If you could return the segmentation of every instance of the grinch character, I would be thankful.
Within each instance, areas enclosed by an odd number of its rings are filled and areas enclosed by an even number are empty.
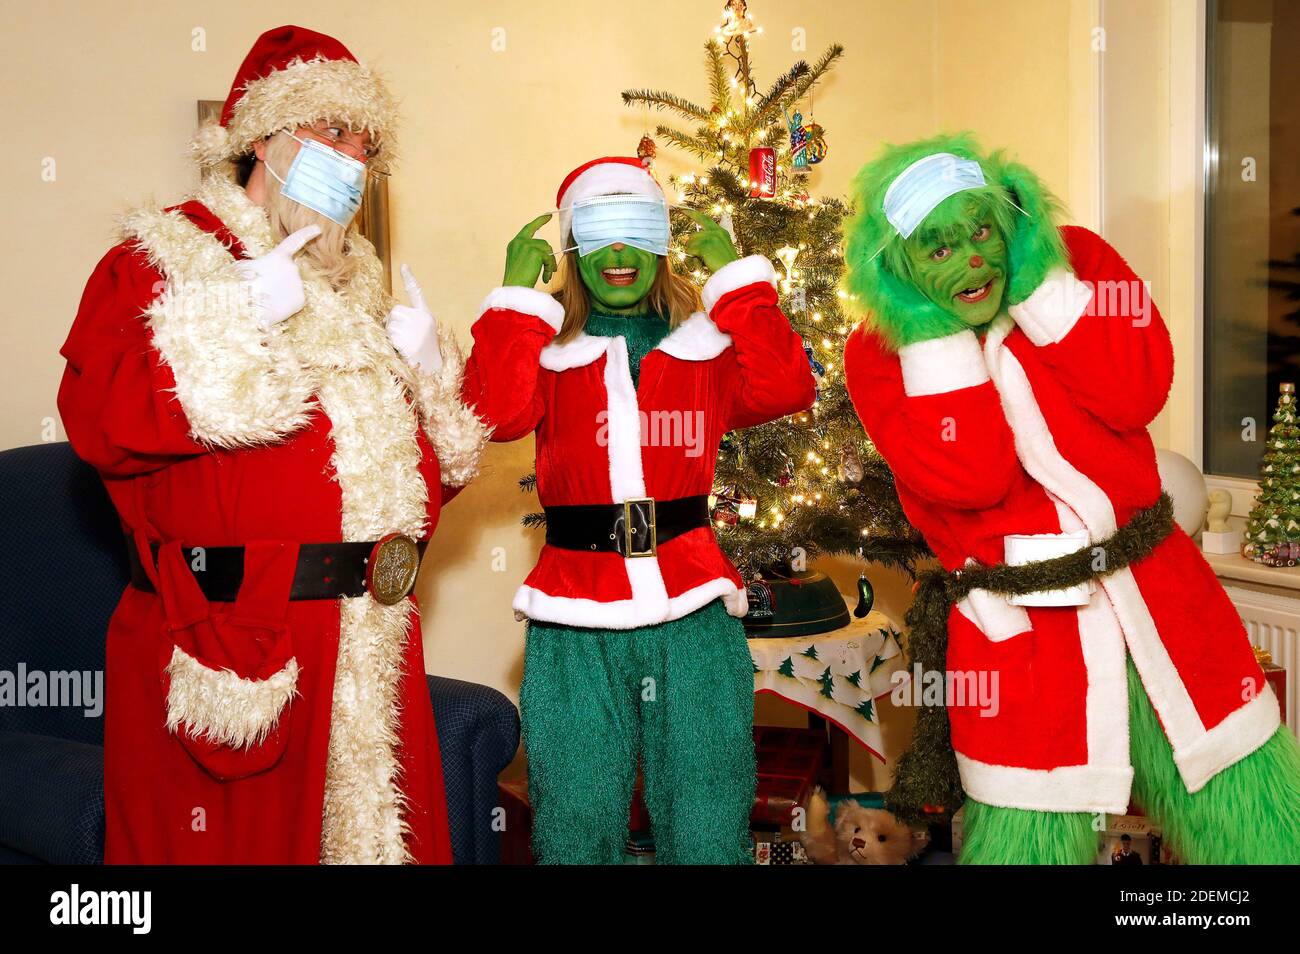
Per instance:
[[[752,733],[752,664],[739,618],[746,613],[745,586],[716,543],[708,505],[718,444],[725,433],[806,409],[814,402],[814,383],[802,345],[777,304],[774,268],[764,256],[739,257],[727,232],[701,213],[685,210],[700,225],[685,246],[713,272],[702,293],[668,266],[669,211],[659,185],[637,158],[613,157],[585,163],[563,180],[557,199],[565,252],[561,287],[554,297],[533,287],[557,271],[555,252],[535,234],[550,215],[531,221],[508,245],[503,285],[490,293],[473,328],[474,347],[466,368],[464,396],[494,429],[492,440],[513,441],[535,433],[537,488],[546,513],[546,543],[512,605],[528,621],[521,703],[537,859],[543,863],[621,863],[639,755],[659,862],[741,864],[748,856],[748,821],[755,785]]]
[[[1143,283],[1114,249],[1085,228],[1057,226],[1058,204],[1031,171],[999,154],[985,155],[966,137],[941,137],[884,150],[856,179],[858,210],[847,234],[848,283],[868,315],[846,345],[847,388],[867,431],[894,470],[903,506],[947,571],[925,578],[910,620],[913,658],[947,672],[951,749],[967,799],[964,863],[1087,863],[1096,856],[1099,813],[1125,813],[1131,796],[1156,821],[1177,853],[1189,863],[1300,862],[1300,753],[1252,651],[1237,613],[1192,541],[1172,521],[1146,427],[1164,405],[1173,374],[1171,338]],[[934,735],[946,730],[941,709],[918,713],[918,739],[899,767],[896,791],[950,810],[961,797],[956,785],[923,787],[943,753]],[[1000,688],[997,707],[983,707],[959,691],[964,677],[994,676]]]
[[[235,77],[219,122],[201,129],[193,148],[204,179],[191,199],[170,208],[143,207],[125,216],[122,239],[94,269],[63,352],[67,362],[58,403],[73,448],[103,476],[127,534],[134,576],[112,618],[107,637],[107,704],[105,734],[106,861],[113,863],[355,863],[451,862],[438,735],[426,685],[417,608],[409,591],[443,501],[474,475],[487,429],[460,400],[462,364],[451,337],[441,337],[408,270],[409,306],[395,304],[384,288],[381,262],[353,225],[367,175],[377,175],[393,155],[394,109],[386,88],[338,40],[300,27],[284,26],[259,36]]]

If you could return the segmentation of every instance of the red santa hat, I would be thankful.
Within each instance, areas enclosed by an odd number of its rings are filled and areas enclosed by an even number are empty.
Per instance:
[[[210,167],[248,154],[256,142],[276,132],[327,120],[336,121],[352,129],[368,131],[380,158],[392,162],[396,107],[384,84],[338,40],[305,28],[289,25],[268,30],[258,38],[238,69],[218,122],[204,125],[192,141],[192,150],[201,167]]]
[[[604,157],[587,162],[569,173],[560,186],[557,194],[556,207],[559,211],[562,244],[566,247],[570,244],[570,233],[573,203],[600,195],[623,194],[646,195],[664,199],[663,189],[638,157]]]

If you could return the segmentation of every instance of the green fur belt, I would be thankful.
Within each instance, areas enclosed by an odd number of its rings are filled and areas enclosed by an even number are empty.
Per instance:
[[[940,568],[927,571],[919,577],[915,600],[905,618],[910,631],[907,646],[911,662],[926,671],[946,671],[947,628],[951,607],[977,588],[1006,596],[1021,596],[1041,591],[1064,589],[1103,578],[1148,556],[1173,528],[1173,502],[1163,492],[1154,504],[1138,512],[1108,539],[1060,557],[1014,566],[1001,563],[992,566],[974,565],[950,572]],[[886,794],[886,807],[903,821],[915,824],[949,817],[964,800],[945,706],[919,706],[912,743],[898,760],[893,788]]]

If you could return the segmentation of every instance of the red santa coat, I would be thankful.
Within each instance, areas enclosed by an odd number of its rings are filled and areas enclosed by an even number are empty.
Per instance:
[[[466,367],[464,397],[494,429],[493,441],[512,441],[536,431],[537,490],[543,506],[614,503],[649,496],[662,501],[711,492],[718,444],[728,430],[761,424],[811,407],[816,388],[802,344],[778,306],[774,271],[768,259],[754,255],[728,264],[713,276],[702,291],[706,310],[684,321],[641,361],[638,386],[632,385],[625,339],[582,334],[563,344],[552,343],[563,319],[563,308],[547,293],[520,287],[498,288],[489,295],[473,328],[474,346]],[[574,551],[546,545],[512,603],[519,616],[574,626],[625,629],[677,619],[720,597],[733,617],[747,612],[744,584],[706,525],[661,544],[656,557],[625,558],[616,553]]]
[[[458,402],[458,357],[440,374],[411,378],[387,342],[380,323],[388,305],[373,252],[361,242],[359,276],[340,294],[303,264],[307,307],[267,337],[258,329],[232,264],[275,246],[265,214],[235,184],[212,177],[193,200],[171,210],[140,210],[126,218],[125,237],[95,268],[63,353],[68,363],[58,400],[75,451],[100,471],[128,534],[140,543],[178,541],[188,546],[248,545],[240,604],[206,604],[174,567],[160,566],[160,596],[128,586],[111,620],[107,639],[106,860],[111,863],[449,862],[451,858],[438,740],[425,680],[417,609],[413,598],[388,608],[369,598],[286,602],[296,543],[377,539],[387,532],[430,535],[437,523],[444,481],[464,483],[477,452],[472,440],[446,429],[481,427]]]
[[[994,321],[981,341],[970,331],[889,351],[877,334],[859,326],[846,345],[845,365],[849,392],[871,438],[894,469],[904,509],[947,568],[1003,562],[1005,535],[1082,532],[1082,544],[1104,540],[1161,493],[1153,446],[1145,428],[1165,403],[1174,368],[1169,333],[1136,274],[1105,241],[1083,228],[1062,229],[1073,271],[1056,271],[1025,301]],[[965,789],[976,800],[1001,806],[1052,811],[1124,812],[1131,783],[1125,653],[1130,653],[1173,749],[1183,781],[1190,792],[1264,743],[1280,724],[1278,702],[1264,680],[1237,613],[1193,542],[1178,528],[1145,559],[1103,578],[1082,607],[1023,607],[978,590],[950,613],[947,666],[963,691],[982,678],[997,691],[995,705],[983,706],[973,694],[949,703],[952,737]]]

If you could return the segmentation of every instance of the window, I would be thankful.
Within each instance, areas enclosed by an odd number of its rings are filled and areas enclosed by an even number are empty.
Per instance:
[[[1300,382],[1300,94],[1300,4],[1284,0],[1211,0],[1207,8],[1207,120],[1205,162],[1205,293],[1204,472],[1216,475],[1255,478],[1281,382]]]

